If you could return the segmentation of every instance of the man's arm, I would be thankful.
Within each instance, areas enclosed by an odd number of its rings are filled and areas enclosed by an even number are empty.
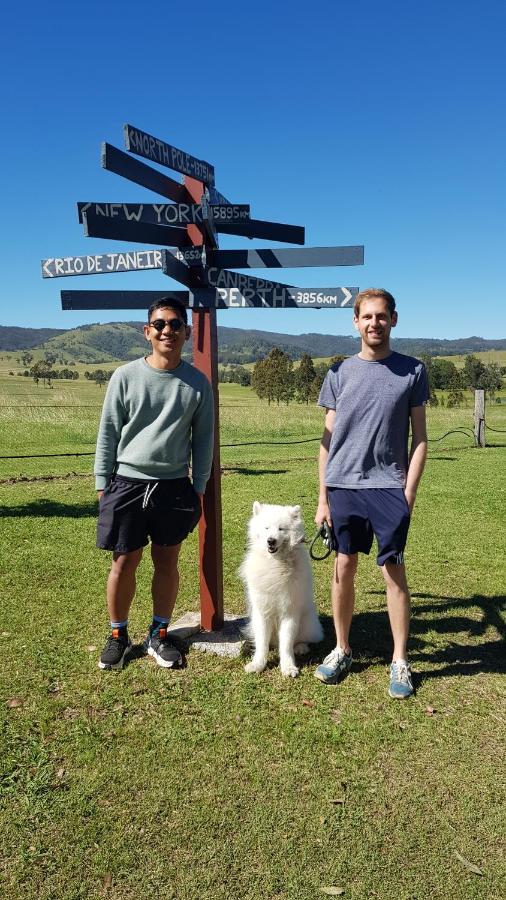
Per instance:
[[[125,411],[123,406],[119,375],[115,372],[109,381],[103,406],[97,439],[94,468],[96,487],[99,500],[113,473],[116,462],[116,455],[122,429],[124,423]]]
[[[209,478],[213,459],[214,443],[214,395],[210,384],[206,379],[206,386],[202,393],[201,400],[193,418],[192,425],[192,480],[194,488],[201,498],[204,493],[207,482]]]
[[[410,416],[411,418],[411,429],[412,435],[408,470],[405,491],[405,495],[411,512],[415,503],[418,486],[423,473],[427,454],[426,406],[417,406],[411,408]]]
[[[331,518],[328,504],[327,489],[325,483],[325,475],[329,452],[330,442],[335,421],[336,413],[334,409],[326,409],[325,422],[325,427],[320,445],[319,456],[319,492],[318,505],[315,517],[315,523],[320,527],[325,520],[331,527]]]

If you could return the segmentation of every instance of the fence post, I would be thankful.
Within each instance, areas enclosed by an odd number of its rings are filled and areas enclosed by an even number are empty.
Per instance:
[[[475,447],[485,447],[485,394],[484,390],[475,390],[474,426]]]

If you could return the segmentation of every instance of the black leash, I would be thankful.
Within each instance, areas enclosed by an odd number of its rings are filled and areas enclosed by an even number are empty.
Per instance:
[[[323,560],[329,556],[331,552],[336,550],[336,547],[332,530],[331,530],[326,521],[324,521],[316,533],[312,540],[309,548],[309,552],[312,559],[316,561]],[[315,546],[320,539],[324,546],[324,551],[322,555],[318,555],[315,551]]]

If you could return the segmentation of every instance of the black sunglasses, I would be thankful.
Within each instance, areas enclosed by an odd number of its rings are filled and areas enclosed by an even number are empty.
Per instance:
[[[149,323],[150,326],[154,327],[156,331],[161,333],[167,325],[171,331],[177,334],[185,324],[179,319],[175,318],[170,320],[161,319],[157,319]]]

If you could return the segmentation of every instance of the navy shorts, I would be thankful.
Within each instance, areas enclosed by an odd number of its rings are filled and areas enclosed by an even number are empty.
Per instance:
[[[99,516],[97,526],[97,548],[121,553],[128,553],[146,546],[150,537],[153,544],[164,546],[172,546],[180,544],[196,526],[201,516],[201,501],[188,477],[155,481],[138,480],[115,476],[105,490],[99,504]]]
[[[359,552],[370,554],[374,535],[378,545],[377,563],[382,566],[387,560],[399,564],[404,562],[404,554],[410,521],[410,511],[403,489],[352,489],[327,487],[328,500],[336,544],[339,552],[349,555]]]

